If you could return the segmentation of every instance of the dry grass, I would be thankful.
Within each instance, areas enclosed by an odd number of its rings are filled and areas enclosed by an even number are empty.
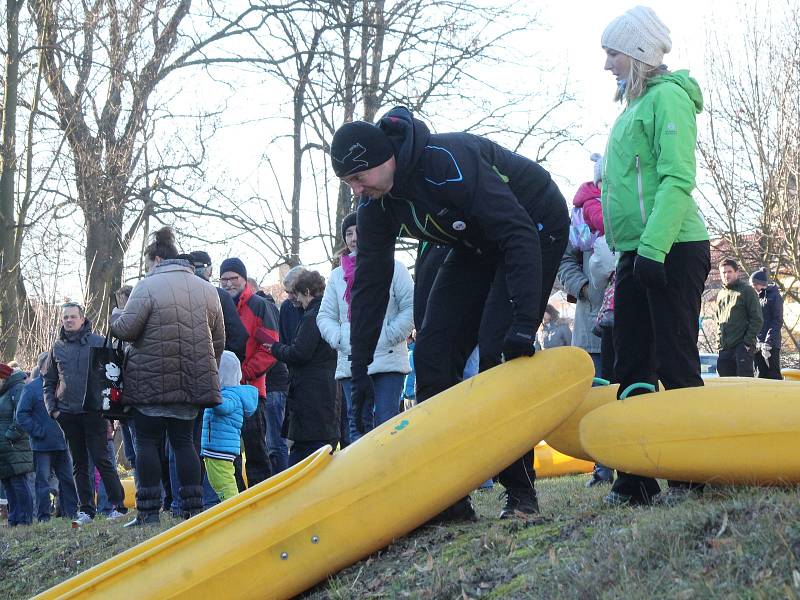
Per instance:
[[[651,598],[800,598],[800,500],[796,489],[721,488],[708,490],[704,499],[669,508],[607,508],[600,502],[605,489],[584,489],[585,476],[539,481],[542,519],[534,526],[496,520],[500,504],[497,491],[479,491],[472,495],[481,518],[478,523],[420,528],[384,550],[342,571],[304,596],[307,600],[379,598],[448,598],[545,599],[646,597]],[[0,598],[27,598],[171,526],[176,521],[165,517],[161,528],[131,531],[101,519],[78,531],[59,520],[26,528],[0,528]]]

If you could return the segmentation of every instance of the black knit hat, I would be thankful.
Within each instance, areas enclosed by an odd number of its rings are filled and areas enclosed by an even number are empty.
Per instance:
[[[342,238],[346,243],[346,233],[349,228],[357,224],[357,213],[354,211],[344,217],[341,226],[341,232]]]
[[[768,279],[766,269],[762,267],[762,268],[757,270],[751,274],[750,279],[751,283],[757,283],[763,285],[768,285]]]
[[[391,143],[385,133],[378,127],[365,121],[356,121],[343,124],[336,132],[333,137],[330,148],[331,160],[334,172],[340,178],[373,168],[382,164],[391,158],[394,153]]]
[[[236,273],[246,280],[247,278],[247,272],[244,263],[239,258],[233,257],[224,260],[221,265],[219,271],[221,275],[227,272],[232,272]]]
[[[213,265],[209,254],[204,251],[193,251],[189,254],[190,258],[190,262],[196,267],[207,267]]]

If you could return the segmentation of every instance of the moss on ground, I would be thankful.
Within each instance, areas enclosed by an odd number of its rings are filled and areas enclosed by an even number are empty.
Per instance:
[[[585,476],[538,481],[542,516],[534,525],[496,519],[501,504],[497,491],[478,491],[472,494],[480,519],[477,523],[423,527],[398,540],[385,549],[344,570],[303,596],[306,600],[381,598],[439,599],[443,598],[562,599],[641,597],[686,600],[694,598],[784,598],[800,600],[800,502],[797,489],[721,488],[707,490],[704,498],[673,507],[635,508],[606,508],[601,499],[607,489],[584,489]],[[74,531],[63,520],[15,529],[0,528],[0,598],[25,598],[78,573],[176,523],[166,517],[160,528],[124,530],[121,523],[98,519],[89,526]]]

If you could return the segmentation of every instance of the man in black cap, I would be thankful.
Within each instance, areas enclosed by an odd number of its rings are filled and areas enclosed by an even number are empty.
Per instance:
[[[225,349],[234,353],[242,363],[245,358],[246,346],[249,335],[240,318],[230,294],[221,288],[217,287],[219,297],[223,312],[225,335]],[[178,257],[189,261],[194,268],[195,274],[206,281],[210,281],[213,273],[212,260],[206,251],[194,251],[186,255],[182,255]]]
[[[769,283],[765,267],[751,273],[750,279],[751,285],[758,295],[763,315],[763,324],[757,336],[756,351],[754,358],[755,369],[759,378],[782,380],[780,369],[781,330],[783,326],[783,299],[777,286]]]
[[[481,372],[508,359],[534,354],[534,341],[568,238],[569,219],[566,202],[547,171],[534,162],[481,137],[463,133],[433,134],[403,106],[391,110],[375,125],[365,122],[345,123],[334,135],[330,150],[334,172],[359,196],[358,216],[359,256],[351,299],[352,403],[369,401],[375,394],[366,368],[372,360],[387,305],[396,238],[402,236],[452,247],[433,284],[421,330],[417,334],[415,356],[418,401],[423,401],[457,383],[470,354],[481,337]],[[501,472],[499,481],[506,487],[507,501],[499,516],[526,518],[538,513],[532,450]],[[440,515],[442,519],[475,518],[468,496]]]

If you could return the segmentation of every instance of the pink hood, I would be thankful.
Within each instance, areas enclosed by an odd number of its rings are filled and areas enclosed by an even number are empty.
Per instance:
[[[592,182],[584,182],[579,188],[573,200],[573,205],[576,207],[582,207],[588,199],[599,199],[601,195],[601,191],[599,187]]]

